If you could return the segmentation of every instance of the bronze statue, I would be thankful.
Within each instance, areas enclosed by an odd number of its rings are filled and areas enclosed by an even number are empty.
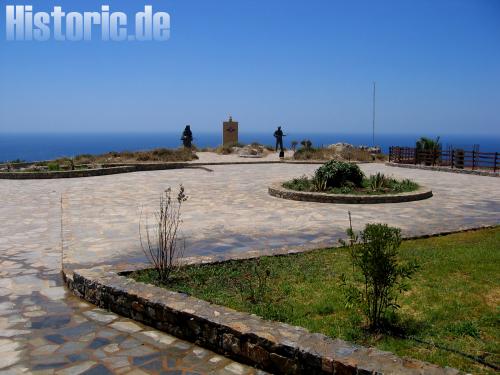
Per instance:
[[[182,135],[181,139],[183,142],[183,146],[186,148],[191,148],[192,146],[193,136],[190,127],[190,125],[187,125],[184,130]]]
[[[276,151],[278,151],[278,147],[279,145],[280,153],[280,154],[284,152],[283,142],[283,138],[285,135],[284,136],[282,129],[281,131],[281,126],[278,126],[277,130],[274,132],[274,136],[276,139]]]

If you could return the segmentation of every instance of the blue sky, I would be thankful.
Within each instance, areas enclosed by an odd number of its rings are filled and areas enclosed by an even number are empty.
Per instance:
[[[280,0],[57,0],[33,1],[1,0],[0,69],[0,132],[138,132],[179,131],[188,122],[196,131],[219,131],[221,121],[231,114],[246,131],[268,131],[281,123],[289,131],[364,133],[371,131],[372,101],[372,82],[377,81],[377,130],[382,133],[473,134],[500,134],[500,0],[402,0],[388,1]],[[166,42],[102,42],[97,37],[90,42],[5,42],[5,8],[7,4],[33,4],[34,11],[51,11],[54,5],[60,5],[67,11],[96,11],[103,4],[110,4],[111,10],[124,11],[131,17],[147,4],[153,5],[155,11],[167,11],[171,17],[171,39]]]

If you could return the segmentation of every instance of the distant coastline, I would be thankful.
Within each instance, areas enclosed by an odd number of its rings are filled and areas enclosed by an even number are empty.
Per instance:
[[[161,147],[174,148],[181,146],[180,137],[180,133],[121,133],[117,134],[105,133],[18,134],[10,133],[0,134],[0,161],[8,161],[18,159],[29,161],[46,160],[65,156],[69,157],[81,154],[98,154],[113,151],[128,151],[144,150]],[[372,145],[372,134],[298,133],[291,132],[285,139],[285,147],[289,147],[292,140],[310,139],[315,146],[326,145],[341,142],[345,142],[357,145]],[[475,144],[479,145],[481,152],[500,152],[500,135],[495,136],[481,135],[449,135],[443,134],[440,139],[444,147],[452,146],[472,149]],[[429,134],[377,134],[375,143],[382,148],[383,152],[388,152],[388,146],[414,146],[416,139]],[[194,131],[194,144],[199,147],[215,147],[221,144],[221,135],[216,133],[198,133]],[[245,143],[258,142],[262,144],[273,144],[274,140],[271,133],[240,133],[240,142]]]

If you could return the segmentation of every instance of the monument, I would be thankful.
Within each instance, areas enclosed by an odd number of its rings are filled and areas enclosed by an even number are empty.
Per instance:
[[[233,121],[232,117],[230,116],[228,121],[223,122],[223,145],[228,145],[238,143],[238,122]]]

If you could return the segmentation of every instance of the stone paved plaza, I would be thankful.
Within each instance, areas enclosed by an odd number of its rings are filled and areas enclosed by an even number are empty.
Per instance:
[[[146,215],[156,207],[159,196],[165,188],[183,183],[190,198],[183,209],[183,234],[187,244],[186,255],[200,260],[244,256],[294,249],[304,249],[336,244],[348,225],[347,211],[351,210],[354,224],[358,229],[368,222],[384,222],[401,227],[405,235],[411,236],[500,224],[500,179],[496,178],[387,167],[380,164],[366,164],[361,167],[367,174],[379,171],[401,177],[408,177],[433,189],[435,197],[423,201],[394,204],[364,205],[337,205],[283,200],[268,195],[267,187],[270,183],[312,173],[317,165],[275,164],[208,166],[212,171],[189,169],[145,172],[79,179],[55,180],[0,181],[1,206],[0,251],[0,373],[122,374],[163,373],[179,374],[202,373],[227,374],[250,374],[258,372],[201,348],[131,321],[95,308],[68,293],[63,286],[60,274],[63,261],[65,267],[81,267],[100,264],[124,264],[145,259],[140,249],[138,229],[140,214]]]
[[[405,235],[411,236],[450,231],[496,224],[500,221],[500,179],[496,178],[387,167],[380,164],[365,164],[361,167],[367,174],[379,171],[399,177],[407,177],[432,188],[435,197],[421,201],[395,204],[355,205],[328,204],[285,200],[269,196],[267,188],[271,182],[281,181],[305,174],[312,174],[318,165],[271,164],[261,165],[239,165],[209,166],[214,172],[198,169],[191,169],[137,173],[59,182],[63,201],[63,229],[65,265],[77,267],[93,264],[128,263],[144,259],[139,242],[139,219],[151,213],[156,208],[160,194],[168,185],[176,189],[181,182],[190,197],[183,209],[183,236],[186,240],[186,256],[221,258],[259,254],[293,248],[312,248],[337,244],[348,225],[348,210],[352,212],[353,224],[359,228],[370,222],[383,222],[401,227]]]

